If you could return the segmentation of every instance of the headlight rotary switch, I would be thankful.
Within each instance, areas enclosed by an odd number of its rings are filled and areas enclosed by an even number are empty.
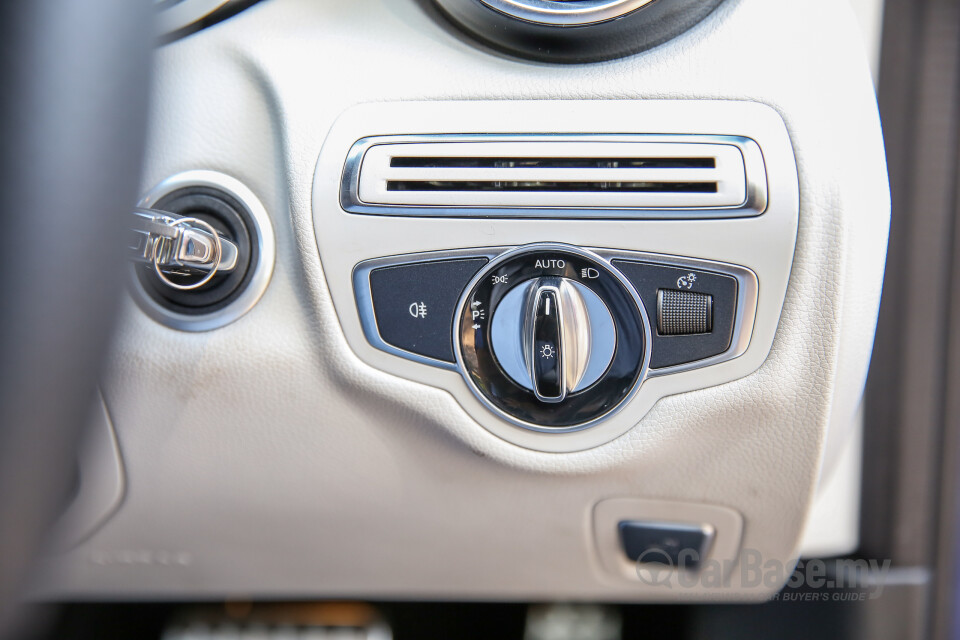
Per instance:
[[[497,361],[512,381],[529,390],[542,402],[562,402],[567,395],[589,387],[605,372],[613,356],[616,343],[616,331],[612,317],[600,297],[585,285],[567,278],[543,277],[530,279],[516,286],[505,295],[496,309],[491,328],[492,348]]]
[[[544,430],[567,430],[585,427],[613,411],[633,393],[644,375],[648,358],[650,328],[639,299],[618,273],[589,251],[566,245],[540,244],[518,248],[496,259],[476,276],[461,300],[455,338],[459,366],[474,392],[504,417],[525,427]]]

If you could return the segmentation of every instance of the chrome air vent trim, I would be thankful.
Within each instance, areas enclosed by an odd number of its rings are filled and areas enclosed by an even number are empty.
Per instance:
[[[701,135],[535,135],[470,134],[466,135],[406,135],[366,137],[355,142],[348,155],[341,181],[341,206],[350,213],[414,216],[465,217],[664,218],[725,218],[761,215],[767,204],[767,181],[762,153],[754,140],[737,136]]]

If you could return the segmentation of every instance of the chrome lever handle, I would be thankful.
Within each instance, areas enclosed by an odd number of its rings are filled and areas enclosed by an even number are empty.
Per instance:
[[[132,211],[131,230],[133,234],[128,250],[128,257],[134,261],[152,264],[157,275],[166,285],[179,290],[190,290],[198,288],[210,281],[218,273],[229,272],[236,268],[239,252],[237,245],[219,235],[211,225],[200,219],[181,216],[160,210],[139,208]],[[198,281],[182,284],[170,280],[169,275],[202,275]]]
[[[586,374],[592,352],[592,341],[590,312],[581,294],[569,279],[558,277],[541,277],[528,283],[523,305],[521,322],[523,357],[534,394],[540,402],[561,403],[568,394],[574,392]]]

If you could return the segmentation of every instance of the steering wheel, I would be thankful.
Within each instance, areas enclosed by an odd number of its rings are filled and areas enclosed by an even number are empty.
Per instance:
[[[29,573],[30,562],[41,546],[45,529],[55,516],[72,480],[76,444],[93,398],[99,366],[108,345],[122,283],[123,215],[136,202],[145,136],[151,50],[154,42],[151,0],[5,0],[0,3],[0,203],[0,507],[0,632]]]

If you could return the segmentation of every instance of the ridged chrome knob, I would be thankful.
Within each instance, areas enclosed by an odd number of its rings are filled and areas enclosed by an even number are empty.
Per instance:
[[[613,357],[616,345],[616,334],[612,318],[603,301],[590,289],[568,278],[556,277],[542,277],[524,282],[506,294],[495,311],[491,331],[492,349],[501,367],[514,382],[534,392],[539,401],[551,403],[562,402],[569,394],[589,387],[603,374]]]

